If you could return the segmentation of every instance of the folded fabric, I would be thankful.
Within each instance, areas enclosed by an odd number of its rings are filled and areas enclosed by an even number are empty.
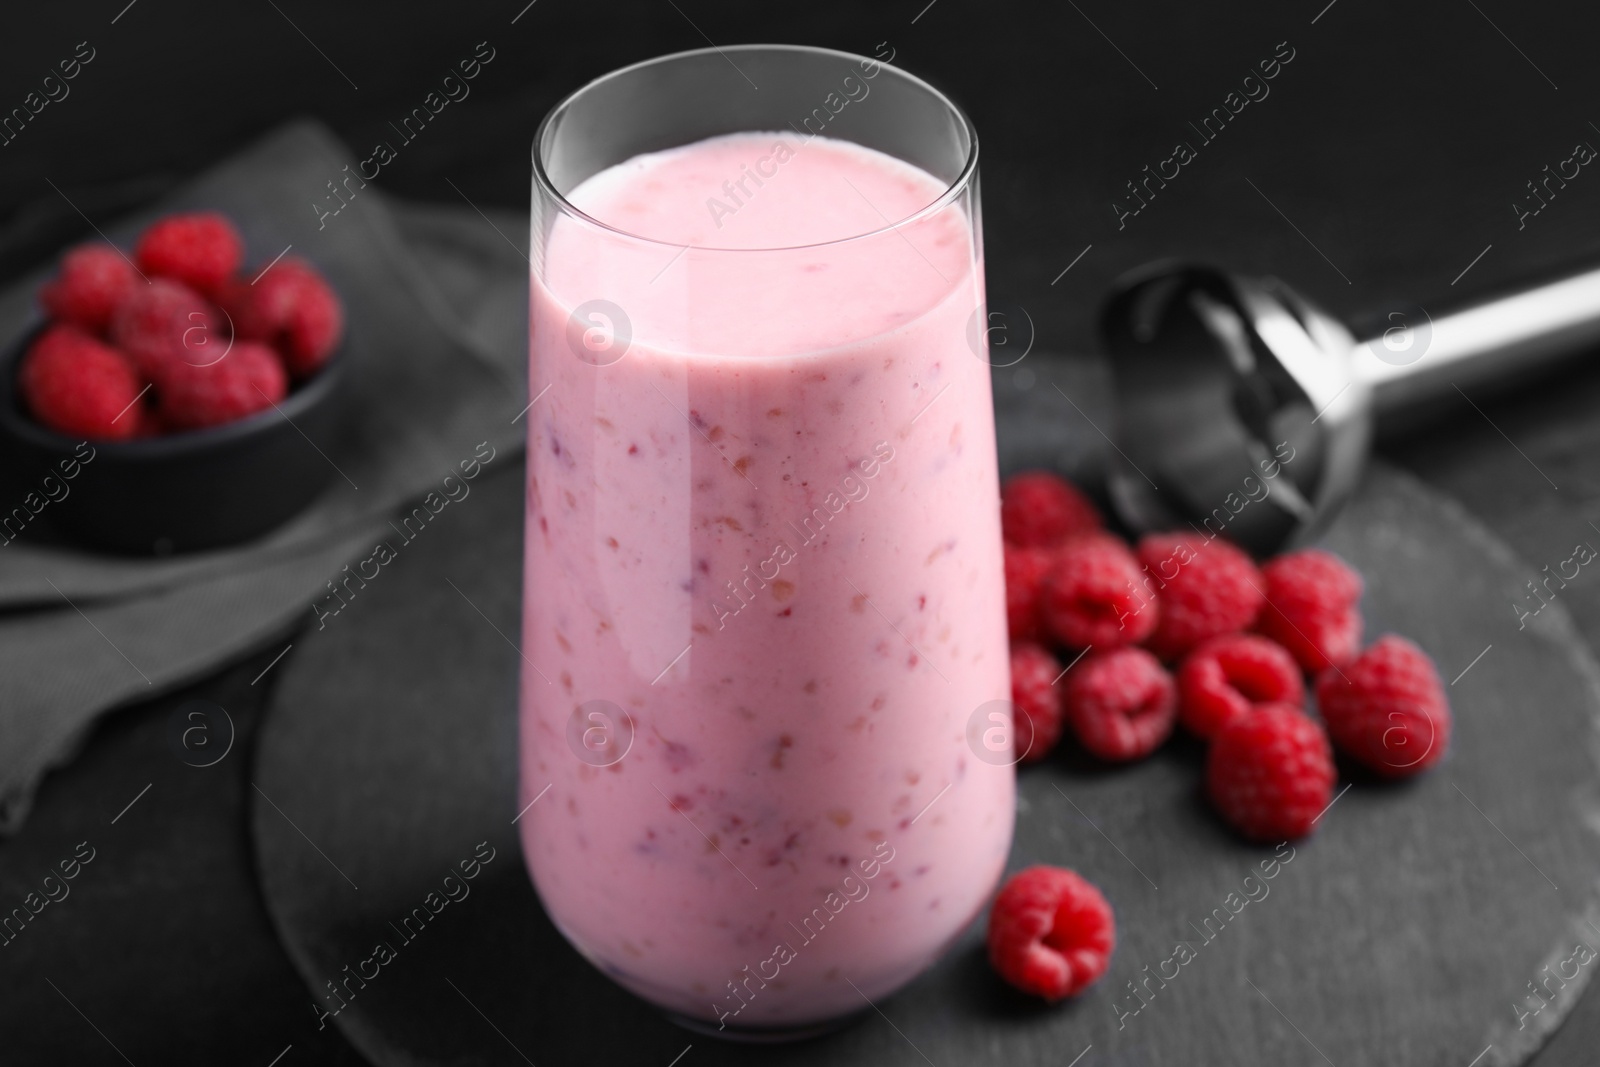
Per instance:
[[[149,211],[101,229],[125,247],[143,224],[164,212],[204,207],[224,211],[241,226],[252,262],[264,264],[284,250],[315,262],[339,291],[348,311],[348,423],[339,442],[318,442],[340,473],[306,511],[254,543],[207,552],[147,560],[97,554],[66,544],[34,544],[26,537],[0,546],[0,834],[15,830],[43,773],[69,756],[98,714],[179,686],[308,622],[315,633],[319,612],[343,566],[371,555],[377,542],[401,540],[389,521],[402,504],[435,492],[461,462],[493,453],[496,465],[520,451],[526,390],[527,257],[525,213],[401,205],[369,183],[358,187],[338,214],[319,215],[330,182],[343,183],[354,158],[327,130],[304,121],[275,132],[210,171]],[[49,266],[0,295],[0,339],[18,336],[34,318],[35,293]]]

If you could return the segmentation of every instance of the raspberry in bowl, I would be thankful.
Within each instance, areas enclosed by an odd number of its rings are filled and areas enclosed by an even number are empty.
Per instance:
[[[336,470],[324,453],[339,433],[344,319],[338,296],[312,265],[290,259],[242,272],[243,243],[232,223],[213,211],[166,216],[145,229],[131,254],[100,240],[69,249],[38,297],[45,318],[0,354],[0,465],[8,498],[23,502],[29,522],[10,512],[0,518],[0,538],[9,543],[48,508],[47,526],[95,548],[136,554],[207,549],[249,540],[286,521],[322,490]]]

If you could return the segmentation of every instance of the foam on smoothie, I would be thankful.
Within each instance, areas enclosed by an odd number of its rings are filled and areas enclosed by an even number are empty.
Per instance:
[[[571,191],[568,201],[612,229],[649,239],[644,243],[561,218],[549,238],[546,289],[570,308],[598,296],[626,310],[637,336],[661,348],[710,356],[774,356],[812,352],[896,329],[969,285],[974,251],[968,222],[957,207],[918,215],[945,194],[946,184],[910,164],[849,141],[743,132],[637,157],[596,174]]]

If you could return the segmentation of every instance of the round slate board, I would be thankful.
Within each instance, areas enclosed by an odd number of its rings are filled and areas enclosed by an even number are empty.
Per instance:
[[[1202,750],[1179,739],[1146,763],[1112,771],[1067,753],[1023,770],[1012,869],[1042,861],[1073,866],[1100,884],[1118,913],[1119,943],[1108,977],[1075,1002],[1049,1008],[1009,992],[989,973],[976,925],[935,970],[835,1034],[790,1046],[732,1045],[684,1031],[607,980],[567,946],[542,912],[521,863],[515,829],[515,715],[522,517],[521,466],[484,477],[321,629],[297,639],[257,749],[253,828],[265,900],[293,961],[344,1034],[377,1065],[671,1063],[692,1044],[680,1067],[726,1064],[1071,1064],[1187,1065],[1296,1063],[1490,1065],[1523,1061],[1571,1005],[1593,967],[1568,962],[1564,987],[1541,967],[1564,968],[1578,942],[1600,950],[1600,915],[1591,909],[1600,861],[1596,750],[1597,670],[1557,602],[1519,631],[1511,604],[1537,569],[1521,563],[1455,505],[1392,469],[1378,467],[1324,542],[1365,572],[1368,632],[1402,631],[1432,652],[1451,688],[1457,730],[1448,760],[1418,781],[1392,786],[1358,777],[1270,881],[1245,881],[1275,850],[1242,844],[1213,819],[1198,794]],[[1533,979],[1544,980],[1550,1005],[1520,1021]],[[445,881],[461,862],[478,858],[477,878]],[[430,902],[440,909],[427,923],[405,918]],[[1012,438],[1028,416],[1002,422]]]

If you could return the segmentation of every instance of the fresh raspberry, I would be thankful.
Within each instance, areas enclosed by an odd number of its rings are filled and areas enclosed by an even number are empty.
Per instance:
[[[1284,646],[1307,672],[1317,674],[1331,665],[1342,667],[1354,660],[1359,651],[1363,624],[1357,605],[1363,589],[1361,577],[1338,557],[1323,550],[1308,549],[1276,557],[1261,568],[1267,602],[1256,621],[1255,629]]]
[[[1059,547],[1040,594],[1040,612],[1045,627],[1059,640],[1068,647],[1108,649],[1142,641],[1154,631],[1159,620],[1159,604],[1144,586],[1138,562],[1125,545],[1108,535],[1090,535],[1074,539]]]
[[[1147,756],[1171,735],[1176,717],[1176,689],[1173,679],[1156,658],[1142,648],[1127,647],[1089,655],[1066,676],[1063,698],[1066,717],[1086,751],[1106,761],[1126,761]]]
[[[1061,666],[1054,656],[1044,648],[1031,642],[1014,642],[1011,647],[1010,657],[1012,684],[1012,701],[1018,718],[1014,725],[1015,742],[1022,750],[1020,761],[1024,763],[1036,762],[1049,753],[1059,741],[1063,727],[1062,692],[1053,684],[1061,674]]]
[[[19,374],[19,389],[34,417],[45,426],[69,436],[103,440],[125,440],[140,432],[139,396],[143,385],[132,363],[123,354],[70,324],[50,326],[29,348],[22,361]]]
[[[1137,554],[1161,605],[1159,625],[1146,644],[1163,659],[1176,659],[1205,639],[1245,629],[1254,621],[1263,603],[1263,578],[1248,555],[1229,543],[1177,532],[1147,535],[1138,543]]]
[[[1054,560],[1054,553],[1050,549],[1017,546],[1008,543],[1003,546],[1007,613],[1009,635],[1013,641],[1038,639],[1042,636],[1041,615],[1039,605],[1042,585]]]
[[[1277,643],[1256,634],[1221,635],[1200,644],[1187,655],[1177,673],[1180,721],[1190,732],[1203,739],[1211,739],[1224,724],[1260,703],[1284,703],[1303,708],[1306,694],[1300,670],[1292,656]]]
[[[173,215],[157,220],[144,231],[135,247],[135,260],[147,274],[174,279],[210,296],[238,270],[243,256],[243,241],[233,224],[216,211]]]
[[[202,366],[186,363],[175,364],[161,388],[160,413],[166,423],[176,429],[200,428],[233,421],[269,407],[284,397],[287,391],[287,378],[277,354],[268,346],[249,341],[236,341],[225,357],[212,364]]]
[[[1013,476],[1006,481],[1001,494],[1001,518],[1005,541],[1021,546],[1042,547],[1056,545],[1076,535],[1100,529],[1102,523],[1098,511],[1086,496],[1068,482],[1047,471],[1026,471]]]
[[[1246,837],[1264,842],[1298,839],[1312,832],[1314,822],[1331,802],[1336,775],[1329,743],[1321,727],[1292,704],[1270,703],[1257,706],[1225,723],[1213,739],[1205,771],[1208,794],[1224,820]]]
[[[40,290],[41,304],[49,315],[57,321],[73,323],[94,334],[103,334],[108,327],[115,309],[142,280],[131,263],[112,245],[101,243],[88,243],[73,248],[63,256],[58,276]]]
[[[270,343],[282,353],[287,370],[296,378],[305,378],[323,366],[343,337],[344,315],[340,300],[319,272],[307,262],[289,257],[270,268],[252,283],[238,282],[228,287],[222,298],[240,336]]]
[[[1415,775],[1439,762],[1448,746],[1453,722],[1444,687],[1429,656],[1408,639],[1386,634],[1341,671],[1329,668],[1315,683],[1320,711],[1334,744],[1344,753],[1382,776],[1394,778]]]
[[[1098,889],[1071,870],[1041,865],[1024,869],[1011,877],[1000,890],[990,911],[987,938],[990,962],[1001,977],[1016,988],[1052,1001],[1075,995],[1106,973],[1115,944],[1115,922],[1112,909]]]
[[[146,393],[145,402],[133,406],[124,418],[136,419],[136,428],[131,436],[135,439],[146,439],[162,436],[167,429],[157,409],[153,404],[153,397]]]
[[[184,284],[168,279],[156,278],[148,285],[137,285],[116,311],[111,322],[110,339],[131,357],[145,379],[161,387],[171,368],[188,364],[206,364],[217,358],[214,353],[226,350],[228,335],[226,319],[217,308]]]

